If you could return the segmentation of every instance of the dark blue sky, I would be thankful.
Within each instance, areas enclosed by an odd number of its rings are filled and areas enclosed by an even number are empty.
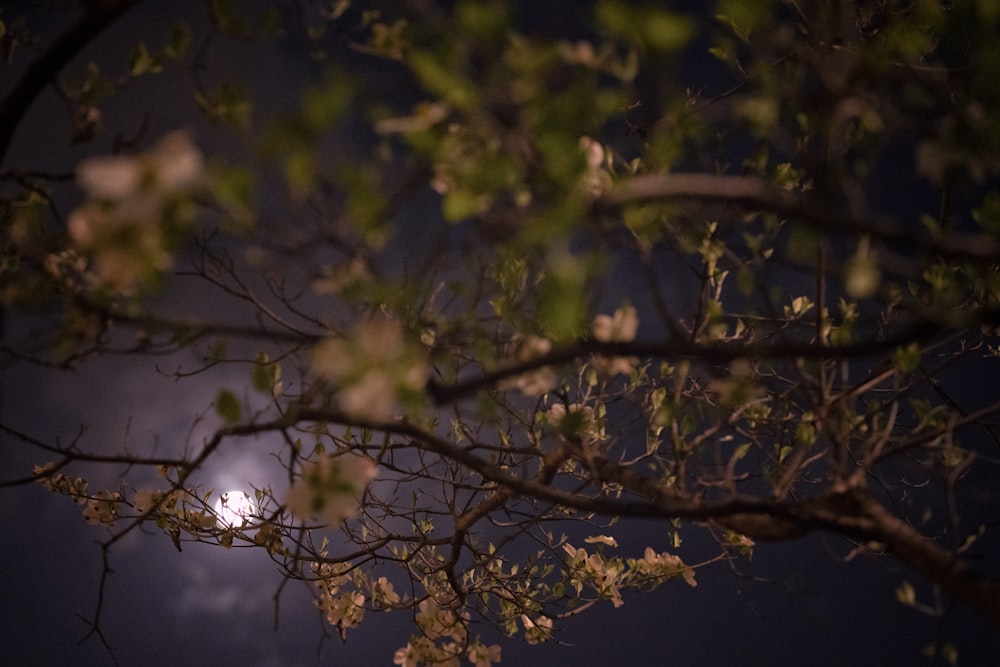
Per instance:
[[[894,588],[905,574],[892,559],[842,561],[852,545],[837,536],[815,535],[791,544],[759,545],[752,561],[735,565],[745,576],[737,576],[723,563],[700,569],[697,589],[676,581],[649,594],[627,594],[620,610],[605,604],[564,623],[554,642],[531,647],[482,630],[486,639],[503,643],[504,665],[741,665],[747,667],[921,664],[920,647],[931,641],[954,642],[960,649],[960,665],[993,665],[1000,654],[1000,640],[986,624],[960,608],[942,620],[928,618],[895,602]],[[411,630],[402,614],[369,614],[344,645],[333,631],[317,656],[323,629],[303,583],[291,582],[283,588],[277,612],[273,599],[282,581],[273,563],[260,550],[226,550],[190,544],[179,554],[164,535],[133,533],[111,552],[112,575],[105,590],[103,627],[122,665],[244,665],[248,667],[391,664],[393,650],[405,645]],[[110,659],[96,637],[79,644],[96,605],[101,568],[100,529],[87,525],[73,502],[33,485],[0,490],[0,602],[0,659],[8,665],[107,665]],[[82,447],[114,452],[126,438],[136,447],[175,447],[189,436],[193,414],[206,410],[220,385],[243,380],[224,371],[189,382],[179,401],[176,385],[153,368],[193,362],[190,352],[173,359],[102,359],[65,374],[3,359],[1,416],[6,423],[43,439],[67,441],[85,424]],[[239,138],[200,123],[192,105],[176,104],[191,94],[184,73],[171,71],[133,85],[106,108],[106,126],[135,132],[148,116],[150,138],[176,127],[193,127],[203,148],[239,155]],[[284,47],[223,44],[211,56],[211,76],[221,80],[231,76],[251,83],[263,117],[293,102],[302,83],[316,76],[317,68]],[[107,150],[107,144],[68,148],[64,107],[50,90],[38,101],[18,131],[6,167],[68,171],[82,155]],[[88,59],[98,59],[114,72],[138,38],[157,44],[175,16],[203,24],[203,2],[144,3],[108,31],[69,67],[76,74]],[[204,480],[222,489],[253,482],[269,474],[264,440],[248,453],[246,448],[226,447],[205,471]],[[48,458],[0,434],[0,478],[20,477]],[[640,552],[653,536],[666,536],[656,522],[626,522],[620,529],[622,548]],[[214,307],[212,296],[182,289],[169,299],[208,310]],[[11,317],[4,335],[14,341],[28,334],[31,323]],[[693,529],[683,555],[688,562],[699,560],[698,532]],[[554,20],[540,2],[536,9],[548,25]],[[13,78],[1,68],[0,86],[9,86]],[[53,17],[38,15],[54,31]],[[705,558],[715,552],[704,544]]]

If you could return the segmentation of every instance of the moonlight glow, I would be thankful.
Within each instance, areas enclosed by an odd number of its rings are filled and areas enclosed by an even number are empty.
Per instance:
[[[239,490],[224,492],[216,501],[214,507],[220,525],[228,527],[241,527],[245,523],[249,523],[250,519],[257,509],[253,501],[246,492]]]

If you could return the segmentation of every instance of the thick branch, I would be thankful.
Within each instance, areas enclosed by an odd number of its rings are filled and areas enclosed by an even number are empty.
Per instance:
[[[500,381],[549,366],[557,366],[594,355],[609,357],[639,357],[661,359],[689,359],[710,363],[725,363],[740,359],[845,359],[885,353],[912,342],[924,340],[940,331],[940,326],[930,322],[921,322],[893,336],[879,340],[867,340],[836,346],[781,341],[749,344],[724,342],[704,344],[678,339],[659,342],[605,342],[593,340],[580,340],[566,346],[556,348],[543,355],[488,371],[480,376],[448,385],[431,380],[428,386],[429,394],[441,405],[496,386]]]
[[[1000,629],[1000,580],[972,569],[954,553],[943,549],[902,520],[892,514],[872,496],[861,490],[850,490],[845,492],[835,492],[808,499],[797,505],[736,499],[715,504],[699,503],[703,515],[690,518],[711,519],[723,526],[758,539],[780,541],[797,538],[812,530],[821,529],[886,544],[892,554],[949,595],[972,608]],[[602,478],[619,483],[631,492],[655,499],[656,504],[666,509],[678,502],[666,496],[663,485],[630,469],[602,460],[599,470]],[[696,515],[699,507],[692,507]]]
[[[891,227],[869,218],[857,218],[807,206],[806,202],[794,192],[779,188],[759,178],[696,173],[656,173],[638,176],[625,180],[595,203],[600,207],[615,208],[629,203],[684,198],[733,201],[742,201],[827,231],[839,231],[868,235],[881,239],[888,247],[906,247],[937,255],[994,260],[1000,253],[1000,248],[992,237],[982,234],[949,234],[936,238],[917,235],[910,229]]]
[[[85,3],[85,13],[46,50],[27,70],[15,86],[0,102],[0,165],[5,158],[17,126],[39,94],[76,55],[101,32],[140,1],[138,0],[104,0]]]
[[[1000,630],[1000,580],[986,575],[973,569],[955,553],[941,548],[934,541],[923,536],[910,525],[892,514],[882,504],[866,493],[859,490],[803,503],[802,520],[814,522],[818,527],[836,530],[851,535],[884,543],[892,554],[955,599],[964,603],[979,613]]]

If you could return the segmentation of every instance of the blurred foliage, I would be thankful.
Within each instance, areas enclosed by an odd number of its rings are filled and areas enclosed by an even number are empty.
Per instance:
[[[553,9],[529,2],[382,3],[308,2],[269,10],[213,0],[200,21],[180,16],[160,49],[141,41],[124,46],[124,70],[85,61],[51,73],[69,107],[72,140],[101,146],[75,170],[84,194],[65,209],[67,163],[31,173],[5,161],[0,176],[0,302],[9,312],[48,323],[30,343],[4,338],[5,362],[76,366],[96,354],[196,351],[205,365],[176,373],[210,378],[216,365],[246,364],[246,390],[215,389],[206,399],[222,423],[199,452],[159,466],[161,489],[90,492],[63,468],[93,457],[80,448],[58,448],[35,477],[84,505],[87,519],[123,532],[150,521],[174,540],[263,547],[287,576],[317,583],[317,607],[342,636],[371,610],[411,610],[418,629],[395,663],[497,662],[501,649],[470,633],[481,619],[532,644],[556,637],[560,621],[603,601],[622,605],[621,591],[695,580],[696,567],[751,554],[755,540],[788,540],[815,529],[845,534],[845,552],[892,553],[933,584],[1000,624],[996,579],[956,580],[954,563],[976,558],[983,527],[996,523],[995,428],[1000,396],[973,405],[949,372],[996,360],[1000,286],[1000,57],[995,4],[881,0],[873,3],[720,1],[697,12],[650,2],[593,2]],[[169,72],[186,74],[190,95],[169,101],[238,140],[245,152],[202,156],[192,145],[170,154],[153,136],[109,143],[103,114],[136,82]],[[218,525],[199,474],[222,441],[276,431],[275,464],[300,509],[289,510],[285,488],[265,479],[255,484],[256,508],[241,527]],[[257,80],[212,71],[217,46],[297,55],[313,75],[294,97],[276,102]],[[230,304],[209,315],[159,310],[160,296],[178,290],[177,273],[198,276]],[[618,556],[617,518],[656,516],[663,526],[636,553]],[[24,59],[33,24],[7,12],[0,35],[8,60]],[[711,534],[716,552],[683,554],[681,526]],[[901,602],[931,614],[945,609],[919,602],[916,588],[904,581],[896,591]],[[309,520],[326,506],[347,520],[324,529]]]

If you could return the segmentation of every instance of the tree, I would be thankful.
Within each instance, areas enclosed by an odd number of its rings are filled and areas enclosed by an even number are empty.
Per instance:
[[[39,454],[34,471],[6,470],[3,485],[39,483],[78,502],[88,522],[104,526],[105,575],[114,545],[142,527],[156,527],[180,550],[188,542],[259,548],[289,577],[315,585],[317,607],[342,637],[378,609],[410,614],[415,634],[393,659],[400,665],[499,662],[501,647],[480,640],[480,621],[533,644],[550,639],[559,620],[604,603],[620,606],[624,590],[696,584],[699,568],[750,556],[757,541],[789,541],[816,530],[845,536],[854,554],[890,555],[938,591],[1000,626],[1000,581],[991,570],[997,395],[966,397],[948,378],[977,364],[996,364],[1000,293],[1000,156],[998,14],[988,3],[717,3],[712,19],[644,3],[595,2],[550,25],[521,3],[299,4],[254,14],[223,0],[209,2],[207,25],[177,22],[160,47],[134,44],[120,74],[72,59],[136,2],[81,2],[77,22],[48,42],[32,36],[30,20],[3,15],[4,49],[16,63],[28,42],[39,51],[0,103],[0,149],[4,154],[46,84],[54,84],[67,105],[72,140],[96,147],[76,163],[28,170],[3,162],[3,306],[10,321],[33,326],[31,339],[5,335],[4,362],[76,368],[101,355],[134,355],[138,364],[187,350],[199,359],[166,373],[179,390],[239,365],[246,384],[216,387],[192,422],[212,421],[208,436],[148,454],[123,445],[119,454],[96,452],[83,437],[52,443],[3,420],[5,438]],[[306,87],[293,111],[264,122],[254,117],[255,91],[211,75],[212,51],[219,43],[275,39],[325,62],[325,79]],[[190,72],[192,98],[179,101],[253,146],[250,152],[208,157],[195,134],[122,126],[109,146],[102,120],[129,85],[149,84],[167,67]],[[224,444],[266,438],[281,473],[238,496],[205,486],[201,475]],[[655,518],[675,537],[672,548],[620,554],[614,521],[631,517]],[[220,298],[211,318],[163,302],[193,276]],[[693,528],[711,535],[717,555],[697,562],[686,558],[680,532]],[[901,579],[899,601],[933,614],[947,610]],[[114,488],[93,488],[77,470],[104,467],[122,475]],[[92,631],[104,641],[99,602]]]

